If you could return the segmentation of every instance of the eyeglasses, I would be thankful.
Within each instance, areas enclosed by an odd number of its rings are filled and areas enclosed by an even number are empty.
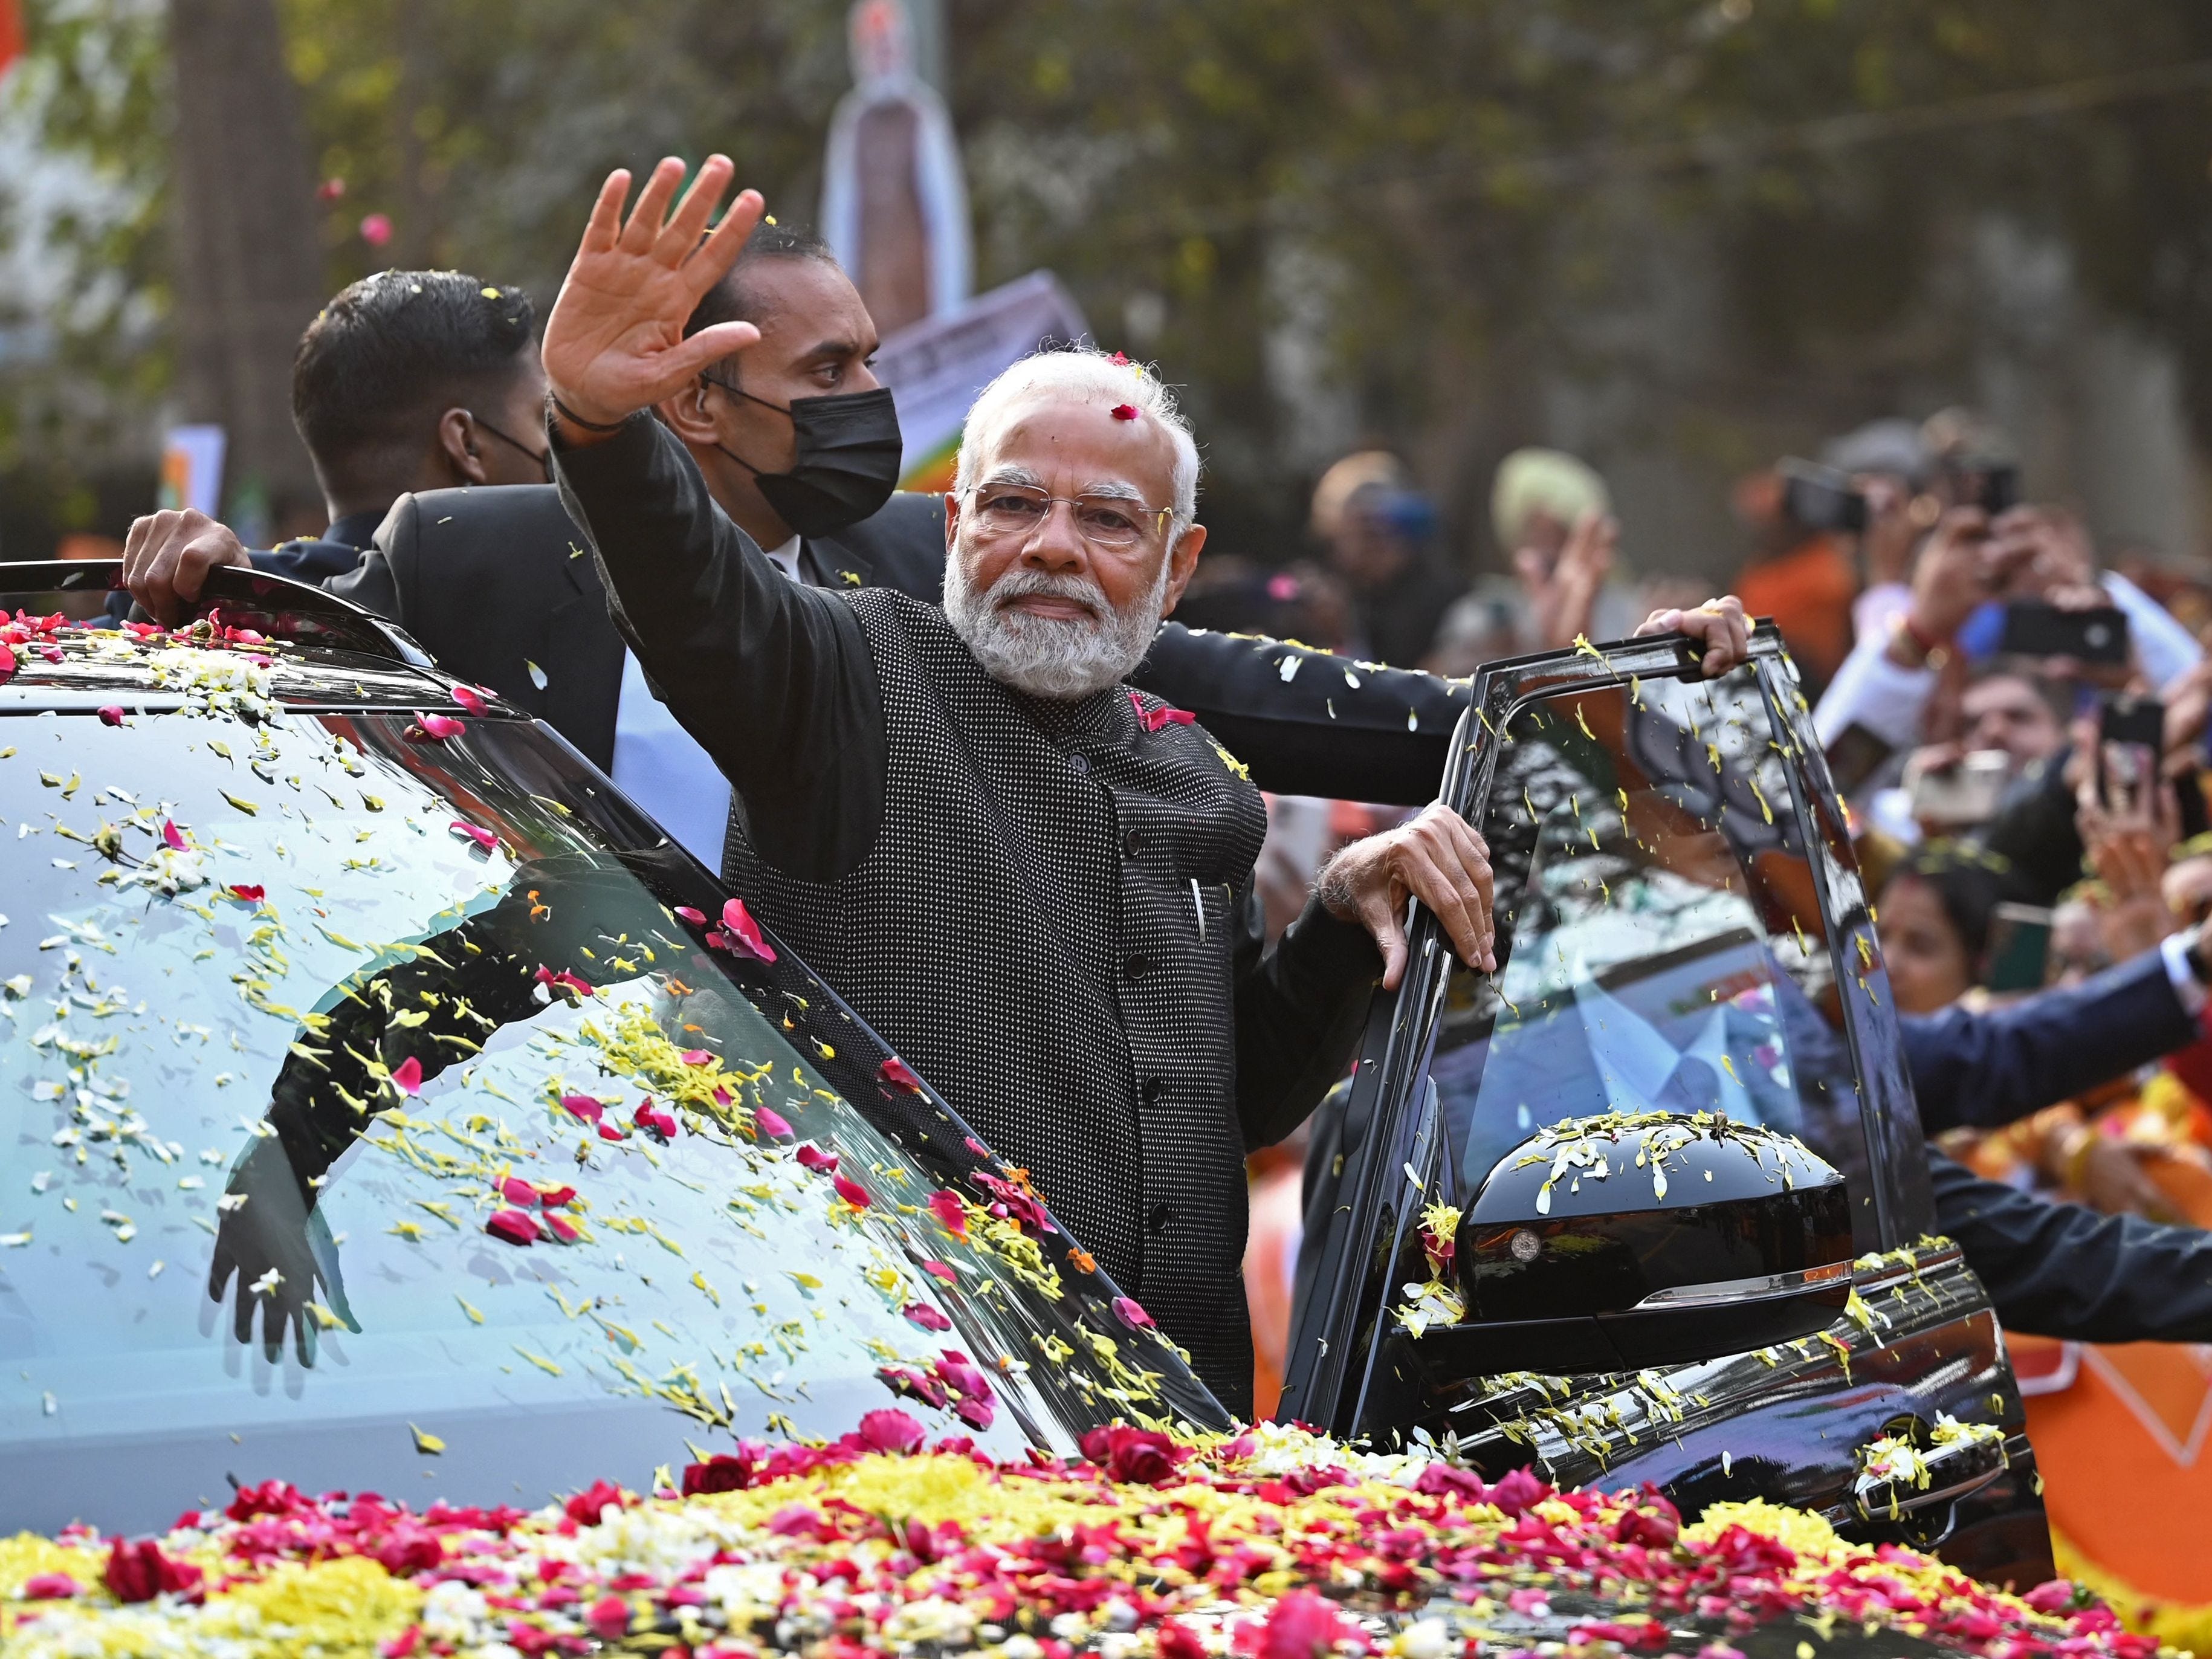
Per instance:
[[[532,449],[472,411],[469,411],[471,418],[480,428],[531,459],[541,467],[547,483],[554,483],[554,475],[550,450],[541,451]]]
[[[1140,542],[1149,528],[1157,530],[1169,520],[1172,511],[1119,496],[1096,495],[1060,497],[1036,487],[1019,484],[987,483],[970,489],[975,522],[981,533],[994,538],[1030,535],[1048,520],[1056,502],[1070,505],[1079,534],[1095,546],[1125,549]]]

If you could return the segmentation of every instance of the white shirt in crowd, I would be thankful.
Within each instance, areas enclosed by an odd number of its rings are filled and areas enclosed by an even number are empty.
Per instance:
[[[613,782],[712,872],[720,875],[732,797],[731,787],[708,755],[653,693],[635,656],[625,647],[611,771]],[[799,538],[794,537],[767,555],[791,580],[799,580]]]

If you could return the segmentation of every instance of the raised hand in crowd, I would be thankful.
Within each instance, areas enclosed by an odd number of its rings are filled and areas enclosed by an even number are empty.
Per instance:
[[[251,567],[246,549],[230,528],[193,509],[161,511],[135,520],[126,537],[124,558],[124,579],[134,598],[158,621],[171,627],[181,621],[201,592],[210,570],[225,566]]]
[[[1988,515],[1978,507],[1964,507],[1948,509],[1928,539],[1913,569],[1911,597],[1905,617],[1887,649],[1892,659],[1905,666],[1920,667],[1933,652],[1948,646],[1972,612],[2003,587],[2014,571],[2031,556],[2032,548],[1993,538]]]
[[[1912,556],[1926,526],[1913,517],[1914,492],[1900,480],[1888,474],[1874,473],[1854,476],[1853,484],[1867,500],[1867,526],[1861,538],[1869,586],[1907,583],[1912,566]]]
[[[2090,868],[2104,887],[2104,902],[2098,908],[2106,956],[2118,963],[2154,947],[2182,926],[2166,905],[2160,886],[2181,836],[2181,813],[2172,784],[2154,769],[2142,750],[2117,743],[2099,744],[2094,721],[2075,721],[2075,751],[2102,761],[2075,769],[2075,820]]]
[[[729,157],[709,155],[672,215],[669,209],[687,169],[672,157],[656,165],[626,221],[622,210],[632,178],[627,168],[611,173],[599,194],[579,248],[548,320],[541,355],[563,438],[575,445],[605,435],[630,415],[681,392],[702,371],[759,341],[759,330],[748,321],[715,324],[686,338],[684,326],[703,295],[732,264],[764,211],[763,198],[752,190],[742,191],[709,234],[707,225],[734,175]]]
[[[1608,514],[1588,509],[1578,516],[1556,561],[1547,561],[1538,548],[1522,548],[1514,555],[1514,567],[1528,598],[1533,634],[1540,649],[1564,648],[1589,634],[1596,602],[1613,569],[1619,536],[1619,522]]]

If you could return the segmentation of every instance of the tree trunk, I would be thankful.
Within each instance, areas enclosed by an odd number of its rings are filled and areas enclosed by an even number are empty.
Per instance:
[[[297,89],[286,65],[274,0],[169,0],[170,33],[175,81],[175,283],[181,351],[179,388],[187,419],[220,423],[227,429],[226,510],[249,518],[316,495],[311,465],[290,419],[290,368],[297,338],[325,300],[313,172]]]

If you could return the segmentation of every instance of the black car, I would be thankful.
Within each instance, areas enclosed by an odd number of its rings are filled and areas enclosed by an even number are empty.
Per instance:
[[[398,629],[316,591],[245,572],[217,575],[191,639],[89,628],[113,566],[15,567],[6,605],[58,614],[17,634],[0,701],[0,1114],[9,1151],[0,1207],[0,1528],[149,1528],[245,1480],[388,1491],[413,1467],[455,1502],[529,1501],[611,1474],[637,1480],[732,1434],[836,1434],[895,1401],[1005,1456],[1028,1444],[1065,1455],[1103,1422],[1225,1426],[1224,1411],[1026,1186],[826,988],[553,731],[442,677]],[[1778,647],[1762,635],[1755,666],[1708,686],[1668,642],[1494,668],[1448,790],[1498,847],[1510,917],[1496,985],[1450,971],[1431,936],[1401,994],[1380,1000],[1341,1124],[1343,1205],[1314,1245],[1286,1413],[1377,1442],[1425,1433],[1492,1474],[1528,1461],[1564,1481],[1660,1482],[1686,1506],[1756,1494],[1827,1510],[1862,1534],[1944,1538],[1963,1563],[2028,1583],[2046,1547],[2013,1382],[1980,1288],[1928,1227],[1917,1126],[1850,851]],[[1790,1162],[1804,1188],[1784,1201],[1747,1187],[1606,1256],[1607,1216],[1653,1207],[1594,1176],[1550,1218],[1486,1216],[1484,1176],[1559,1117],[1614,1111],[1613,1136],[1677,1133],[1565,1066],[1580,1000],[1603,994],[1658,1026],[1720,988],[1730,1011],[1705,1045],[1735,1085],[1678,1118],[1705,1170],[1735,1181],[1737,1154]],[[1458,1283],[1512,1297],[1516,1237],[1580,1237],[1601,1272],[1544,1280],[1538,1317],[1496,1314]],[[1613,1297],[1649,1279],[1658,1317],[1609,1347]],[[1441,1272],[1420,1213],[1438,1203],[1466,1212]],[[1669,875],[1637,877],[1608,839],[1623,834]]]
[[[1758,629],[1748,665],[1708,682],[1680,641],[1644,641],[1504,661],[1480,672],[1443,795],[1486,837],[1498,872],[1498,974],[1457,966],[1425,917],[1401,988],[1376,997],[1350,1089],[1321,1133],[1281,1414],[1383,1443],[1426,1434],[1490,1473],[1527,1462],[1564,1483],[1656,1481],[1686,1509],[1756,1495],[1820,1512],[1856,1537],[1912,1542],[1996,1582],[2035,1583],[2051,1575],[2050,1544],[2019,1394],[1985,1291],[1934,1225],[1925,1152],[1869,902],[1794,669],[1770,625]]]

